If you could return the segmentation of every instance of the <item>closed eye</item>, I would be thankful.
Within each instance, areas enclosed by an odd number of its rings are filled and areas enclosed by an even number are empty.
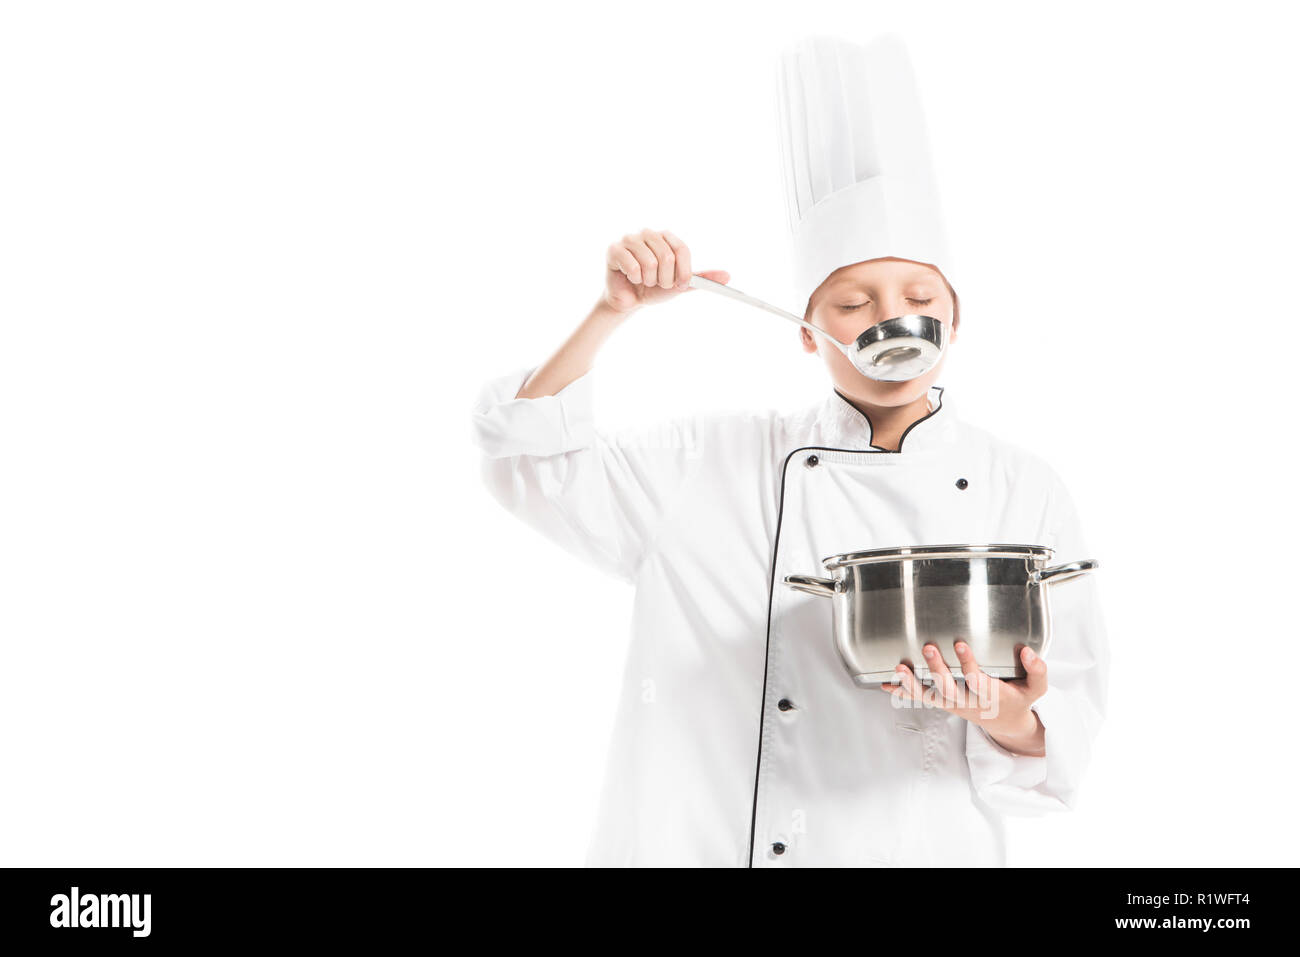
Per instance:
[[[870,300],[862,303],[841,305],[837,307],[844,311],[854,311],[870,304]],[[906,301],[921,307],[927,306],[934,301],[932,296],[931,298],[922,299],[908,298]]]

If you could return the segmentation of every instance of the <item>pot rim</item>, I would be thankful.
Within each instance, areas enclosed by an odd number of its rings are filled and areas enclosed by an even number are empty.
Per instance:
[[[830,556],[823,561],[824,567],[829,570],[855,565],[879,562],[928,559],[999,558],[1050,560],[1055,550],[1046,546],[996,543],[992,544],[952,544],[882,548],[857,551]]]

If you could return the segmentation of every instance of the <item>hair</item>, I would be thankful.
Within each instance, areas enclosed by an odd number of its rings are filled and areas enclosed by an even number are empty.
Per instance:
[[[945,285],[948,290],[953,302],[953,327],[956,328],[960,318],[960,305],[958,297],[945,276],[943,279]]]

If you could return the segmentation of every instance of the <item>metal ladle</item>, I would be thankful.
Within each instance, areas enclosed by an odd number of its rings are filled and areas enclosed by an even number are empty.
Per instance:
[[[693,274],[689,282],[693,288],[704,289],[732,298],[786,319],[820,336],[840,350],[862,375],[880,381],[902,381],[918,377],[931,369],[939,360],[947,341],[946,328],[938,319],[923,315],[906,315],[881,321],[864,330],[851,345],[842,343],[825,331],[786,311],[750,296],[730,286]]]

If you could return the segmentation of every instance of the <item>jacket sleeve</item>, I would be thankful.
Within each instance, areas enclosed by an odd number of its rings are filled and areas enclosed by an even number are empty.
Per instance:
[[[1105,715],[1109,666],[1109,646],[1101,607],[1098,577],[1105,572],[1102,568],[1051,586],[1052,637],[1044,658],[1048,666],[1048,691],[1032,705],[1045,729],[1045,756],[1016,755],[999,746],[979,725],[967,724],[966,749],[973,788],[985,804],[1007,815],[1032,816],[1074,808],[1095,740]],[[1053,470],[1048,470],[1051,492],[1045,520],[1045,544],[1054,548],[1053,564],[1096,558],[1091,552],[1071,496]]]
[[[509,511],[577,557],[625,581],[632,582],[672,502],[699,457],[696,423],[689,419],[672,420],[656,426],[611,431],[597,428],[593,415],[594,369],[553,395],[535,398],[514,398],[533,370],[529,367],[492,380],[481,390],[472,412],[473,438],[481,453],[482,477],[493,496]]]

